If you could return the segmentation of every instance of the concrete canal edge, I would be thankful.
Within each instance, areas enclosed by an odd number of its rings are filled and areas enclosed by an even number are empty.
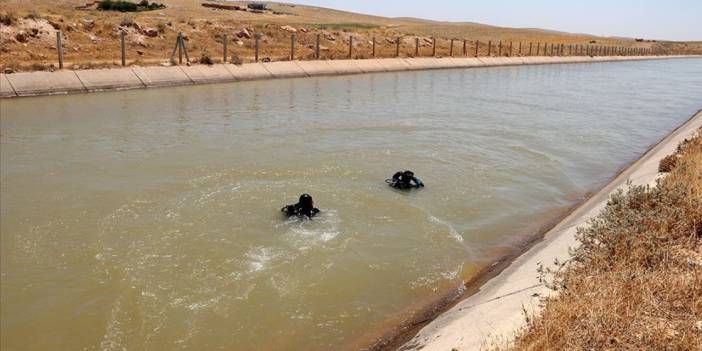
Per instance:
[[[425,325],[408,341],[400,346],[399,350],[445,351],[455,349],[463,351],[485,349],[497,345],[503,345],[513,339],[526,324],[524,310],[531,315],[539,312],[539,300],[553,293],[539,280],[538,267],[557,269],[554,260],[565,262],[569,257],[569,248],[577,246],[575,235],[577,228],[587,224],[589,220],[598,215],[605,206],[611,194],[620,189],[625,189],[628,181],[635,185],[655,185],[656,180],[661,176],[658,170],[659,161],[667,155],[674,153],[679,143],[692,135],[702,128],[702,109],[651,148],[642,156],[626,168],[602,189],[578,206],[569,214],[544,234],[543,238],[509,263],[504,269],[479,287],[475,293],[467,297]]]
[[[320,76],[436,69],[482,67],[566,63],[608,62],[698,57],[702,56],[572,56],[568,57],[490,57],[468,58],[396,58],[351,60],[287,61],[236,65],[230,64],[179,66],[128,67],[124,68],[80,70],[76,71],[64,70],[53,72],[31,72],[8,74],[0,74],[0,98],[95,92],[184,85],[233,82],[251,80]]]

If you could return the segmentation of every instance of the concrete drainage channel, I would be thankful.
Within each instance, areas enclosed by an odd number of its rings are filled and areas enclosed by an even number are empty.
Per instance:
[[[0,74],[0,98],[80,93],[213,83],[220,83],[253,80],[353,74],[434,69],[482,67],[537,64],[607,62],[660,59],[702,57],[698,56],[587,56],[553,57],[549,56],[537,57],[526,57],[437,58],[407,58],[344,60],[288,61],[261,63],[250,63],[241,65],[225,64],[210,65],[134,67],[110,69],[79,70],[75,71],[63,70],[52,72],[32,72],[9,74]]]

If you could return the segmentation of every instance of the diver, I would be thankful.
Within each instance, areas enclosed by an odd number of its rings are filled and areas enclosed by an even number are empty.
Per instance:
[[[392,187],[398,189],[405,189],[425,187],[423,183],[419,178],[415,177],[413,172],[408,170],[404,171],[399,171],[394,174],[391,179],[386,179],[386,183],[387,183]]]
[[[280,210],[283,212],[289,217],[294,216],[311,218],[320,212],[320,210],[314,207],[314,203],[312,197],[308,194],[302,194],[299,198],[299,202],[295,204],[285,206]]]

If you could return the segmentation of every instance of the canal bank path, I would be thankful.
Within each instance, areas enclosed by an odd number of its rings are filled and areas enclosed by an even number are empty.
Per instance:
[[[240,65],[228,64],[177,66],[130,67],[110,69],[66,70],[51,72],[30,72],[7,74],[0,74],[0,98],[82,93],[215,83],[224,83],[253,80],[342,75],[381,72],[389,72],[436,69],[484,67],[564,63],[583,63],[682,58],[697,58],[701,56],[576,56],[556,57],[489,57],[467,58],[402,58],[346,60],[292,61],[260,63],[249,63]]]
[[[509,343],[526,324],[524,310],[531,316],[538,313],[540,301],[553,292],[540,281],[537,269],[541,266],[545,269],[557,269],[555,262],[565,262],[569,257],[569,249],[576,246],[576,231],[601,212],[610,196],[619,189],[626,189],[628,181],[633,185],[653,185],[661,175],[658,171],[659,161],[667,155],[673,154],[681,141],[692,136],[702,128],[702,109],[686,122],[650,149],[640,158],[624,170],[607,185],[577,208],[545,234],[543,239],[517,258],[504,270],[481,287],[477,293],[465,299],[421,329],[417,335],[402,346],[400,350],[446,351],[453,350],[481,350]]]

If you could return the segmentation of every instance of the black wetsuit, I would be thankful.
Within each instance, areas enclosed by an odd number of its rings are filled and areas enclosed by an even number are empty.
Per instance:
[[[299,202],[295,204],[286,206],[281,209],[288,217],[292,216],[305,217],[311,218],[321,211],[314,207],[314,203],[312,197],[308,194],[304,194],[299,197]]]
[[[390,183],[389,181],[389,185],[397,189],[406,189],[423,187],[424,185],[418,178],[414,177],[413,172],[409,171],[399,171],[394,174]]]
[[[294,216],[311,218],[320,212],[319,208],[310,207],[312,208],[300,206],[300,202],[296,204],[284,206],[281,210],[289,217]]]

